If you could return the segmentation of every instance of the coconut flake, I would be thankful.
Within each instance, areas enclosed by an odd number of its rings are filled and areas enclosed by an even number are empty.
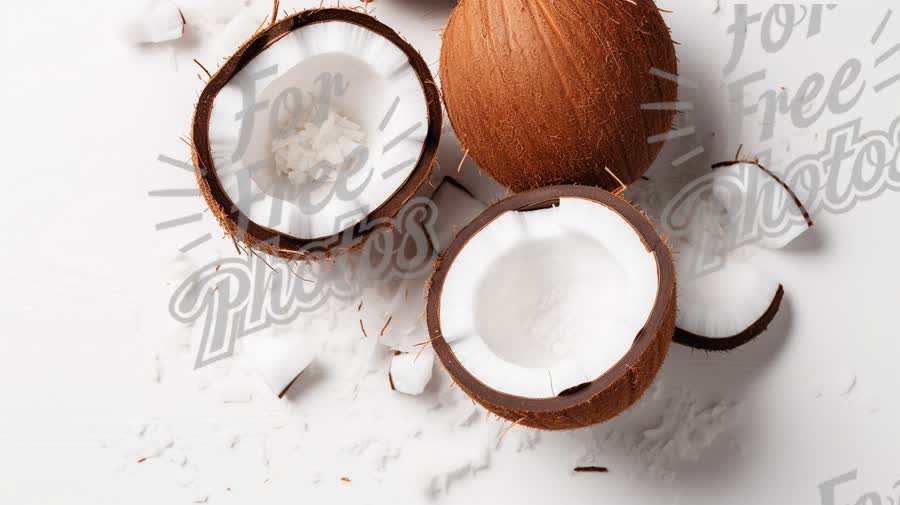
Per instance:
[[[436,191],[432,199],[436,209],[434,225],[435,234],[433,247],[439,252],[443,252],[450,244],[459,232],[463,228],[486,209],[487,205],[478,200],[454,180],[450,178],[445,178]]]
[[[360,152],[366,148],[366,134],[358,124],[334,112],[330,106],[324,119],[317,118],[318,109],[310,107],[299,120],[296,127],[287,127],[271,141],[277,174],[286,175],[293,184],[300,185],[312,182],[335,182],[340,171],[346,171],[352,168]]]
[[[390,377],[394,390],[409,395],[421,395],[432,378],[434,359],[434,352],[430,349],[424,349],[421,353],[402,353],[395,355],[392,359],[390,369]]]
[[[309,343],[305,341],[298,342],[280,338],[260,336],[254,337],[248,351],[257,371],[270,389],[274,393],[280,398],[284,396],[290,386],[311,363],[315,358],[316,353],[310,347]]]
[[[185,23],[181,11],[176,4],[168,0],[149,0],[129,18],[125,25],[123,32],[123,39],[132,44],[149,44],[167,42],[181,38],[184,32]]]

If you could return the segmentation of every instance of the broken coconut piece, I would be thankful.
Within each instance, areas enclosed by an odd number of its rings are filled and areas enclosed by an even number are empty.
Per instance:
[[[267,385],[279,398],[283,398],[292,384],[311,363],[315,357],[315,353],[307,342],[290,340],[272,337],[258,336],[252,337],[252,342],[248,344],[248,352],[256,367],[257,371]]]
[[[349,9],[329,8],[298,12],[255,33],[211,78],[197,103],[192,131],[194,161],[202,194],[229,235],[257,250],[289,259],[305,258],[312,250],[339,253],[356,247],[376,229],[384,228],[428,178],[440,135],[442,117],[440,99],[427,65],[418,53],[395,32],[369,15]]]
[[[751,341],[765,330],[778,312],[784,293],[783,287],[751,265],[731,258],[722,267],[694,278],[680,280],[677,288],[679,304],[674,341],[698,349],[722,351],[734,349]]]
[[[679,258],[677,265],[679,309],[675,341],[698,349],[720,351],[732,350],[751,341],[765,331],[779,310],[784,294],[782,285],[740,258],[738,246],[745,244],[770,249],[781,249],[811,228],[813,221],[797,196],[783,181],[756,161],[730,161],[714,165],[711,197],[700,201],[701,205],[688,223],[687,234],[673,246]]]
[[[389,374],[389,379],[392,390],[411,395],[419,395],[423,393],[432,377],[434,362],[434,352],[430,349],[425,349],[420,352],[400,353],[395,353],[392,359]]]
[[[174,3],[168,0],[151,0],[144,3],[129,19],[125,24],[122,37],[128,42],[134,44],[146,44],[167,42],[181,38],[184,33],[185,21],[181,11]]]
[[[433,226],[435,233],[433,247],[440,253],[444,251],[460,231],[487,208],[487,205],[476,198],[464,187],[451,177],[445,177],[432,198],[436,210],[436,214]]]
[[[729,232],[737,234],[737,243],[750,242],[766,249],[781,249],[814,226],[810,215],[794,192],[781,179],[757,162],[745,161],[731,161],[714,165],[713,195],[723,206],[729,217],[726,227],[730,228]]]
[[[427,321],[433,346],[440,361],[463,391],[496,415],[525,426],[550,430],[575,429],[611,419],[636,401],[651,384],[668,350],[675,324],[675,269],[670,252],[645,216],[623,200],[601,189],[575,186],[556,186],[515,195],[487,209],[457,236],[438,265],[428,292]]]

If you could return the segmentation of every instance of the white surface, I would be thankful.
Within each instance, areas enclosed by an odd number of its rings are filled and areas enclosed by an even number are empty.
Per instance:
[[[769,331],[749,347],[727,355],[708,355],[673,346],[657,393],[648,397],[645,410],[608,426],[571,434],[540,434],[514,427],[494,450],[505,424],[486,420],[438,373],[423,397],[392,395],[380,371],[363,382],[349,370],[345,349],[362,351],[356,320],[341,320],[323,347],[325,351],[284,403],[269,399],[263,385],[240,373],[238,362],[195,373],[184,330],[171,321],[165,308],[170,294],[183,276],[171,279],[177,248],[207,231],[216,239],[195,250],[198,262],[235,254],[208,214],[192,225],[156,232],[154,224],[205,209],[199,198],[149,198],[148,190],[193,186],[191,174],[155,161],[160,153],[184,159],[188,151],[178,136],[186,133],[198,83],[191,57],[212,64],[218,59],[192,34],[173,49],[133,50],[117,42],[118,2],[84,2],[4,2],[0,8],[0,49],[6,74],[0,154],[7,179],[0,187],[6,238],[0,253],[3,292],[0,372],[0,503],[177,504],[207,497],[210,503],[423,503],[432,478],[465,467],[436,503],[565,503],[696,504],[819,503],[819,483],[858,468],[858,479],[838,487],[838,504],[854,503],[866,491],[893,496],[900,453],[896,331],[899,240],[891,230],[900,206],[900,194],[888,192],[841,215],[818,215],[818,227],[782,252],[762,253],[757,263],[785,284],[788,300]],[[886,129],[897,113],[900,89],[873,94],[871,86],[897,72],[896,61],[873,69],[874,57],[897,43],[897,13],[877,48],[869,40],[890,1],[846,2],[826,15],[822,36],[794,42],[773,56],[759,49],[757,24],[737,76],[768,67],[768,80],[752,87],[753,95],[782,86],[794,90],[812,71],[831,76],[847,57],[863,59],[869,90],[850,114],[826,116],[812,128],[798,129],[781,120],[775,156],[785,159],[822,149],[827,127],[861,115],[867,129]],[[692,115],[698,135],[669,143],[663,158],[680,157],[701,139],[711,158],[731,158],[740,142],[758,148],[760,121],[736,119],[720,86],[729,44],[725,35],[730,1],[716,15],[705,1],[662,0],[678,46],[682,72],[702,86],[682,94],[698,104]],[[744,415],[694,462],[674,462],[679,476],[671,482],[634,472],[625,444],[607,443],[596,458],[611,474],[572,474],[577,454],[597,441],[639,435],[673,414],[668,400],[687,387],[704,409],[725,400],[743,403]],[[427,62],[435,63],[447,1],[376,0],[377,13],[422,51]],[[250,403],[224,404],[215,393],[225,377],[251,389]],[[466,161],[460,175],[484,200],[499,195]],[[441,166],[454,171],[463,155],[448,134],[441,147]],[[470,471],[483,465],[485,447],[490,447],[489,469]],[[156,356],[162,355],[159,383],[154,380]],[[650,176],[670,170],[663,160]],[[283,2],[284,9],[299,8],[302,2]],[[137,458],[161,454],[139,464]]]

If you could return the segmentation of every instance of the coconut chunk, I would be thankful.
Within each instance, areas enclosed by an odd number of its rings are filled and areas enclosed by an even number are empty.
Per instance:
[[[434,353],[429,349],[425,349],[418,353],[403,353],[395,354],[391,363],[389,376],[392,388],[396,391],[409,395],[419,395],[423,393],[432,377],[434,361]]]
[[[763,332],[776,315],[783,296],[783,287],[776,281],[749,264],[731,258],[721,267],[697,277],[679,282],[677,288],[680,309],[676,320],[677,330],[675,336],[676,341],[690,346],[710,350],[726,350],[735,348],[748,342]]]
[[[123,36],[126,41],[133,44],[149,44],[166,42],[181,38],[184,34],[185,22],[181,11],[176,4],[168,0],[151,0],[144,3],[141,8],[134,13],[126,23]]]
[[[463,228],[486,209],[487,205],[477,199],[455,180],[448,177],[439,186],[433,197],[433,201],[437,210],[434,223],[434,228],[436,235],[433,239],[435,243],[433,244],[436,251],[443,252],[450,244],[459,232]]]
[[[813,223],[809,214],[793,191],[774,174],[756,162],[732,162],[718,165],[713,175],[713,196],[724,208],[728,216],[727,223],[728,233],[736,237],[738,243],[749,242],[766,249],[780,249],[785,247],[811,228]]]
[[[260,336],[252,338],[252,342],[249,346],[249,353],[257,371],[267,385],[278,397],[282,398],[293,383],[315,358],[316,354],[307,341],[292,341],[280,338]]]

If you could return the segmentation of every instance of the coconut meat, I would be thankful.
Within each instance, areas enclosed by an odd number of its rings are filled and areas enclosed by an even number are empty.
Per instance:
[[[432,349],[425,349],[420,352],[402,353],[395,354],[392,359],[389,372],[390,382],[394,390],[409,395],[419,395],[424,392],[432,377],[435,357]]]
[[[170,0],[147,0],[141,6],[126,22],[123,32],[123,38],[127,41],[134,44],[147,44],[167,42],[181,38],[184,33],[184,18],[178,6]]]
[[[436,211],[433,227],[435,234],[433,238],[435,251],[442,252],[448,247],[458,233],[476,217],[486,209],[487,205],[474,197],[459,185],[448,178],[438,188],[433,197],[434,207]]]
[[[797,202],[793,193],[769,172],[753,163],[738,163],[717,168],[713,175],[712,193],[715,198],[724,208],[727,215],[729,233],[736,234],[739,242],[749,241],[761,247],[769,249],[780,249],[785,247],[809,229],[811,225],[806,212]]]
[[[315,352],[312,345],[304,341],[292,341],[274,337],[260,336],[254,337],[249,345],[248,354],[253,362],[257,372],[272,392],[280,398],[284,396],[289,388],[298,377],[312,362],[315,358]]]
[[[486,386],[506,394],[530,398],[549,398],[599,378],[627,354],[654,308],[660,283],[656,258],[633,228],[621,215],[602,204],[575,197],[565,197],[556,206],[538,210],[506,212],[468,239],[449,268],[441,294],[439,312],[442,335],[463,367]]]
[[[299,239],[327,238],[355,225],[387,201],[401,187],[415,169],[424,150],[428,121],[424,86],[405,53],[391,41],[365,27],[345,21],[326,21],[300,27],[269,46],[254,58],[223,87],[214,100],[209,127],[211,149],[217,175],[226,194],[243,214],[259,225]]]
[[[743,333],[761,321],[776,297],[780,284],[748,263],[730,258],[725,266],[678,283],[677,288],[679,304],[676,325],[679,329],[701,337],[712,338],[731,338]]]

